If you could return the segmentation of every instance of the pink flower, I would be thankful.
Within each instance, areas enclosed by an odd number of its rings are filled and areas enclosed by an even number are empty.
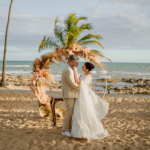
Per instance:
[[[81,50],[79,49],[74,49],[78,52]]]
[[[87,50],[91,51],[91,48],[89,47],[87,47]]]
[[[36,83],[35,79],[34,81],[33,79],[33,85],[37,84]]]
[[[81,45],[77,45],[77,49],[81,49],[83,47]]]
[[[85,51],[84,49],[83,54],[87,55],[88,54],[86,50]]]
[[[67,52],[70,54],[68,55],[72,55],[73,54],[72,51]]]
[[[43,70],[40,70],[39,73],[40,78],[43,74]]]
[[[61,52],[63,51],[63,46],[61,49],[60,47],[58,51]]]

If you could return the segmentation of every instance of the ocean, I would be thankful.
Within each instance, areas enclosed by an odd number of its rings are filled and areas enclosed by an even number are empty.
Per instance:
[[[105,66],[105,70],[103,70],[97,67],[93,70],[91,72],[93,76],[93,79],[98,79],[105,78],[105,77],[114,79],[121,78],[148,79],[150,79],[150,63],[127,63],[109,62],[105,62],[103,63],[106,67]],[[15,75],[21,75],[30,76],[31,74],[33,63],[32,61],[7,61],[6,64],[6,74]],[[61,65],[52,64],[51,67],[50,71],[52,72],[56,80],[60,80],[61,76],[61,73],[66,64],[62,63],[59,64]],[[82,71],[81,69],[84,62],[79,62],[78,68],[78,72],[80,75],[84,73]],[[2,61],[0,61],[0,73],[2,73]]]

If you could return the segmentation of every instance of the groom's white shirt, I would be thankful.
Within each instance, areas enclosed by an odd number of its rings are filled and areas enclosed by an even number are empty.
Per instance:
[[[72,68],[68,63],[64,69],[63,69],[61,78],[62,86],[62,94],[63,98],[77,98],[77,93],[80,88],[80,87],[79,85],[75,83],[74,74],[74,72]]]

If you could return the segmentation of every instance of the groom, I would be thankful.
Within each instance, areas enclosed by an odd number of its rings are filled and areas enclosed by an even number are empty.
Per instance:
[[[74,106],[75,98],[77,98],[77,93],[79,89],[80,88],[78,84],[75,83],[74,74],[74,72],[72,68],[75,66],[77,67],[78,66],[78,62],[79,58],[77,56],[73,55],[71,55],[68,60],[68,62],[67,66],[63,69],[61,78],[62,86],[62,92],[63,98],[66,104],[66,110],[65,115],[63,121],[63,130],[62,135],[71,137],[71,133],[69,131],[71,130],[72,122],[72,118]]]

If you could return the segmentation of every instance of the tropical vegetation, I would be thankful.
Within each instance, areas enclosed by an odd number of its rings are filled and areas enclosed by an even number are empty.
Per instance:
[[[70,13],[64,21],[64,26],[59,25],[59,23],[58,16],[55,20],[54,36],[44,37],[40,44],[39,48],[39,52],[42,50],[49,48],[54,50],[55,54],[57,52],[59,52],[58,57],[63,56],[65,56],[66,60],[68,58],[70,54],[74,54],[94,62],[94,63],[98,65],[97,57],[101,57],[106,58],[101,52],[97,50],[93,50],[86,46],[93,44],[97,44],[102,48],[103,48],[102,44],[98,41],[102,39],[102,38],[100,35],[92,33],[91,32],[87,34],[82,37],[84,31],[91,31],[93,28],[91,23],[85,23],[81,24],[81,22],[86,21],[87,21],[87,17],[83,16],[79,17],[74,13]],[[60,53],[61,51],[62,55]]]

